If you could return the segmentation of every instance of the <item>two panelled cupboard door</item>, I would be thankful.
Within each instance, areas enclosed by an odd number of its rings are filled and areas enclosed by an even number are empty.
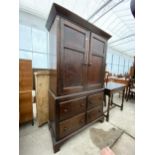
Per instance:
[[[94,89],[103,87],[104,74],[105,64],[105,58],[106,44],[105,39],[101,37],[84,29],[81,27],[61,18],[61,29],[60,27],[61,33],[61,37],[60,43],[61,41],[60,56],[60,73],[61,81],[60,83],[61,95],[79,92],[86,90]]]
[[[88,60],[87,77],[87,89],[89,89],[102,88],[104,83],[104,77],[106,61],[106,43],[105,39],[93,33],[91,33],[90,44],[90,48],[88,56]]]
[[[88,60],[89,44],[89,40],[90,32],[84,29],[79,26],[61,18],[61,29],[60,27],[61,33],[61,37],[60,43],[61,41],[60,57],[61,61],[60,59],[61,64],[60,65],[61,83],[60,87],[61,91],[61,95],[79,92],[85,90],[86,83],[87,79],[87,68]]]

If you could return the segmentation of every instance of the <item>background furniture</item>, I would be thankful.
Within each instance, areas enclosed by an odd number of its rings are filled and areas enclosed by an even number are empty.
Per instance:
[[[109,73],[110,72],[106,71],[105,72],[104,82],[107,84],[109,77]]]
[[[40,126],[47,122],[48,120],[48,91],[49,87],[50,73],[49,71],[39,71],[34,73],[35,75],[35,83],[36,103],[37,116],[37,120],[38,126]]]
[[[108,107],[106,111],[104,111],[104,115],[105,115],[107,121],[109,121],[109,116],[110,108],[112,105],[120,107],[121,110],[123,110],[124,97],[125,87],[127,87],[123,84],[121,84],[113,82],[108,82],[106,86],[105,84],[105,90],[104,95],[107,95],[108,97]],[[122,91],[122,101],[121,105],[119,105],[113,102],[113,94],[116,93],[120,93],[118,92]],[[106,113],[108,114],[105,114]]]
[[[111,82],[123,84],[126,86],[125,89],[125,99],[127,99],[128,90],[129,84],[129,80],[131,79],[127,77],[123,77],[119,78],[115,76],[109,76],[108,81],[109,82]],[[119,92],[119,98],[121,93],[122,92]]]
[[[31,60],[21,60],[20,58],[19,63],[19,122],[20,124],[23,123],[30,121],[32,121],[32,125],[33,123],[33,119],[32,102],[32,64]]]
[[[130,97],[131,99],[131,97],[135,98],[135,80],[134,79],[130,79],[129,84],[129,85],[127,93],[127,97],[126,101],[128,101]]]
[[[49,31],[49,35],[51,63],[55,61],[55,64],[51,66],[51,72],[49,94],[49,127],[52,135],[53,141],[54,152],[57,152],[59,149],[61,144],[72,136],[80,131],[92,123],[104,119],[103,110],[103,100],[104,82],[103,80],[105,72],[107,41],[111,36],[85,20],[66,9],[54,3],[47,21],[46,26]]]

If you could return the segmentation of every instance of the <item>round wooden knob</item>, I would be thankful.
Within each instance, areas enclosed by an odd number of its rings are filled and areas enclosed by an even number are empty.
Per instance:
[[[98,110],[99,113],[101,113],[101,110]]]

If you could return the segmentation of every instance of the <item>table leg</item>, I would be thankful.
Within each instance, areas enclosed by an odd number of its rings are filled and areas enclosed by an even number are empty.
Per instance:
[[[108,103],[107,112],[106,121],[109,121],[109,115],[111,102],[111,95],[108,95]]]
[[[123,110],[123,106],[124,100],[125,89],[123,89],[122,102],[121,106],[121,110]]]
[[[111,107],[113,103],[113,93],[111,96]]]

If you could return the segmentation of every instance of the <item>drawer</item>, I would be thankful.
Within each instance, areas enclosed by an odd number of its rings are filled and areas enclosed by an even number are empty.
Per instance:
[[[83,113],[81,114],[80,114],[76,116],[73,117],[73,118],[63,121],[59,123],[59,129],[60,133],[59,134],[59,138],[62,138],[75,131],[85,125],[85,114]]]
[[[80,97],[82,98],[77,98],[75,99],[62,102],[59,103],[60,109],[60,119],[61,121],[65,119],[69,118],[80,113],[85,112],[86,106],[86,97]]]
[[[88,96],[88,109],[91,109],[92,108],[103,104],[103,92],[102,92]]]
[[[96,119],[102,115],[103,115],[103,106],[99,106],[95,108],[94,108],[87,112],[87,123],[88,123]]]

